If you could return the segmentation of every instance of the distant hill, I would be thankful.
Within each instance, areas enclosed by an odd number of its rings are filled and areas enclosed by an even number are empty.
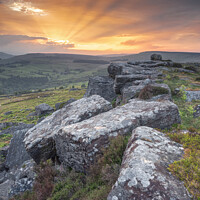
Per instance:
[[[1,52],[0,53],[0,59],[7,59],[13,57],[13,55]]]
[[[39,53],[35,54],[29,54],[11,57],[12,58],[0,60],[0,93],[6,94],[10,94],[14,93],[38,89],[43,89],[63,86],[78,85],[84,84],[88,81],[89,77],[97,75],[105,75],[107,72],[107,68],[109,61],[105,58],[101,56],[94,56],[71,54],[44,54]]]
[[[41,53],[29,54],[17,56],[13,56],[8,54],[0,53],[0,55],[6,55],[10,58],[0,60],[0,93],[7,94],[11,94],[17,92],[28,91],[38,89],[43,89],[64,86],[68,86],[86,84],[89,78],[89,77],[99,75],[107,75],[107,67],[110,62],[126,62],[130,60],[136,60],[134,61],[145,60],[149,60],[151,55],[154,53],[158,53],[162,55],[164,59],[168,60],[169,59],[174,61],[183,63],[188,62],[194,63],[195,62],[200,62],[200,53],[171,52],[150,51],[148,52],[143,52],[138,54],[126,55],[115,55],[113,58],[113,55],[99,56],[82,55],[74,54],[47,54]]]
[[[156,53],[161,54],[164,60],[169,60],[169,59],[176,62],[186,63],[189,62],[191,63],[200,62],[200,53],[181,52],[171,52],[153,51],[149,51],[145,52],[142,52],[138,54],[133,54],[125,56],[121,56],[117,58],[119,59],[132,60],[138,61],[145,60],[149,60],[150,56],[154,53]]]

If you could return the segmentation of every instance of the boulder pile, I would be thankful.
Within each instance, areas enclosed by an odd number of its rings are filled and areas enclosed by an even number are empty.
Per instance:
[[[185,200],[190,198],[182,182],[173,177],[167,170],[168,165],[181,158],[183,154],[183,148],[176,143],[171,141],[161,133],[152,128],[164,129],[169,128],[174,124],[181,123],[178,107],[171,101],[171,92],[168,86],[159,80],[164,76],[162,72],[168,66],[174,65],[171,61],[162,61],[162,57],[154,54],[150,61],[119,63],[111,63],[108,67],[108,72],[109,76],[90,78],[88,88],[84,97],[79,100],[68,102],[63,107],[59,104],[56,111],[51,115],[44,119],[35,126],[16,132],[17,136],[14,135],[4,164],[4,168],[0,174],[0,178],[5,178],[0,183],[0,192],[5,192],[4,199],[24,191],[30,189],[34,180],[33,165],[49,159],[58,160],[64,167],[70,167],[76,171],[87,173],[89,168],[94,162],[97,157],[102,154],[102,149],[109,146],[110,139],[119,135],[133,135],[130,139],[124,155],[119,177],[108,197],[108,200],[151,199],[181,199]],[[43,105],[36,109],[38,115],[43,115],[43,107],[48,112],[52,112],[52,109]],[[7,178],[8,172],[14,174],[14,179]],[[27,166],[26,174],[21,169],[23,165]],[[9,192],[5,191],[5,187],[9,188]],[[12,172],[14,168],[16,173]]]

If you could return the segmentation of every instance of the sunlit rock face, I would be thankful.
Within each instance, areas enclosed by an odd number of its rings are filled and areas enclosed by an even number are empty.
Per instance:
[[[189,200],[190,198],[189,194],[184,186],[184,183],[174,177],[167,169],[168,166],[176,160],[181,159],[184,151],[181,145],[172,141],[168,138],[162,133],[155,130],[151,128],[142,126],[144,127],[139,127],[134,130],[130,139],[123,157],[123,160],[119,176],[108,197],[107,200],[147,200],[158,199],[165,200],[169,199],[180,200]]]

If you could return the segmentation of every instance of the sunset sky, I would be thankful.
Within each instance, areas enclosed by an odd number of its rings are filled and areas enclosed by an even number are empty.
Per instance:
[[[0,52],[4,52],[14,54],[20,54],[36,52],[78,53],[85,54],[117,54],[121,53],[125,54],[146,51],[175,51],[200,52],[200,0],[28,0],[0,0]]]

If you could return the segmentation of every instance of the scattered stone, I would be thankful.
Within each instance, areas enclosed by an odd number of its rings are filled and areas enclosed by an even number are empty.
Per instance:
[[[156,61],[162,61],[162,56],[159,54],[152,54],[151,56],[151,60]]]
[[[68,101],[64,102],[56,103],[55,106],[56,110],[58,110],[71,103],[77,100],[73,98],[69,99]]]
[[[139,127],[134,130],[127,146],[127,148],[124,154],[120,172],[119,177],[108,196],[107,200],[137,200],[168,199],[187,200],[191,199],[186,188],[184,187],[184,183],[179,180],[172,175],[167,169],[170,164],[177,160],[180,160],[182,157],[184,152],[181,145],[172,141],[168,138],[162,133],[148,127]]]
[[[196,118],[200,117],[200,104],[198,105],[194,108],[194,113],[193,114],[194,118]]]
[[[89,80],[88,87],[86,92],[84,96],[84,97],[88,97],[94,95],[98,95],[106,99],[107,101],[112,102],[116,97],[116,95],[113,88],[114,86],[114,82],[112,78],[104,76],[98,76],[94,77],[91,77]]]
[[[9,134],[14,135],[15,132],[18,131],[25,129],[29,129],[33,127],[34,124],[17,123],[8,123],[8,125],[10,124],[11,126],[7,126],[8,128],[3,130],[0,132],[0,136],[4,134]]]
[[[8,115],[10,115],[14,112],[11,111],[9,111],[3,114],[7,116]]]
[[[28,128],[22,129],[14,132],[13,138],[11,139],[10,146],[7,153],[5,165],[6,165],[8,169],[18,168],[20,165],[26,161],[31,159],[31,158],[26,151],[23,140],[24,140],[25,133],[30,129],[30,127]],[[32,126],[33,128],[33,125]]]
[[[85,172],[90,165],[98,154],[101,153],[101,149],[105,147],[109,144],[109,138],[114,137],[120,134],[123,135],[130,133],[136,127],[145,125],[148,126],[161,129],[170,128],[172,124],[180,123],[180,118],[177,106],[171,102],[167,101],[159,102],[151,102],[132,100],[128,103],[123,106],[117,107],[107,112],[102,113],[87,120],[74,124],[66,126],[61,127],[54,136],[56,148],[57,155],[61,163],[62,163],[66,166],[71,167],[77,171]],[[29,152],[29,148],[27,144],[27,149]],[[38,134],[42,134],[39,131]],[[38,148],[34,146],[33,148]]]
[[[53,112],[54,110],[52,107],[47,104],[43,103],[35,107],[35,111],[37,116],[39,116],[49,114]]]
[[[194,100],[200,100],[200,90],[196,91],[188,91],[187,89],[186,94],[187,98],[186,101],[189,102],[193,101]]]
[[[59,110],[55,112],[50,116],[47,117],[41,122],[28,131],[25,137],[25,141],[26,149],[33,159],[38,163],[42,160],[47,160],[47,159],[55,157],[56,153],[54,138],[55,136],[62,127],[85,120],[108,110],[112,109],[112,104],[107,101],[103,98],[97,95],[92,96],[87,98],[83,98],[74,102]]]

